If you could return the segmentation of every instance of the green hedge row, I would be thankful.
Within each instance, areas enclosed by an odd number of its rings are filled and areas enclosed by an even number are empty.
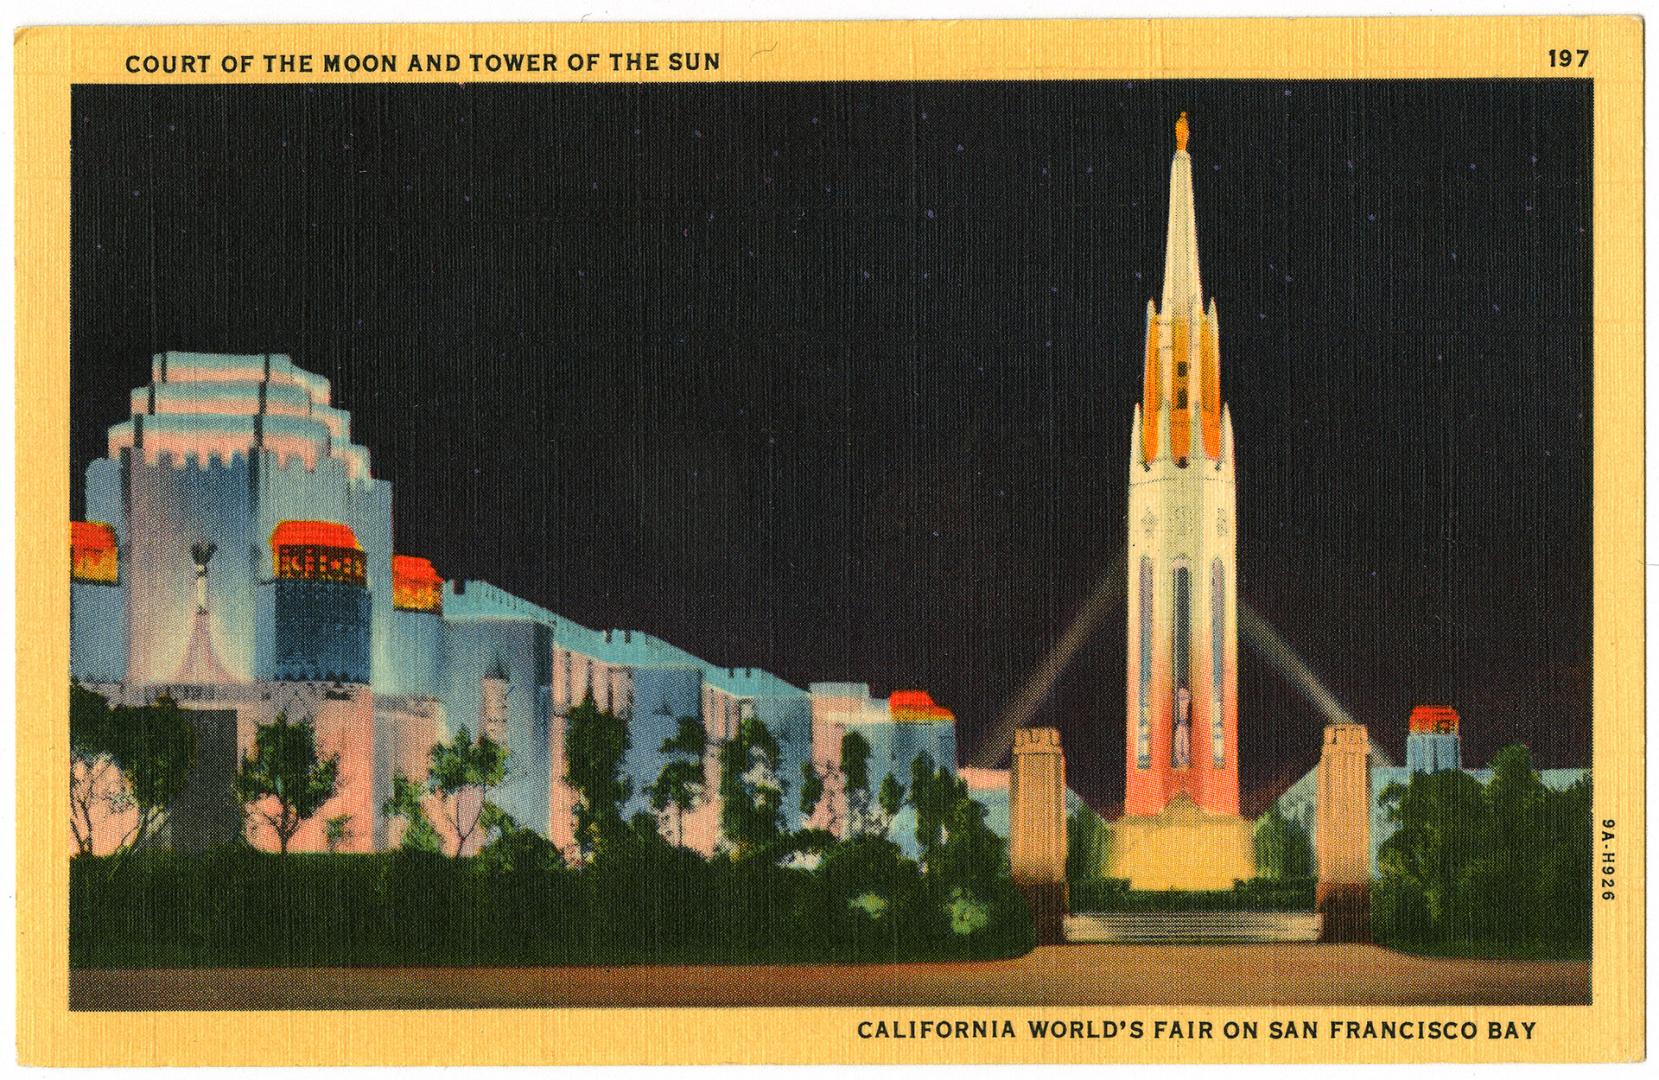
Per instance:
[[[70,950],[73,967],[153,967],[659,963],[848,962],[1006,957],[1029,951],[1034,939],[1029,914],[1005,877],[975,892],[934,882],[884,839],[837,844],[814,870],[782,867],[760,860],[703,859],[685,850],[656,844],[577,870],[545,865],[506,867],[482,858],[461,860],[415,852],[363,855],[295,854],[280,858],[238,846],[196,855],[141,851],[118,866],[114,859],[82,857],[71,863]]]
[[[1070,907],[1076,912],[1176,912],[1199,911],[1310,911],[1314,909],[1315,883],[1313,878],[1281,879],[1257,879],[1237,883],[1233,889],[1208,891],[1150,891],[1132,890],[1125,879],[1098,878],[1071,882]]]

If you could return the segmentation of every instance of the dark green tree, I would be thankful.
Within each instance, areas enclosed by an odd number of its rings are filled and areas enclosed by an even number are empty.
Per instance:
[[[330,854],[338,853],[339,848],[349,841],[352,837],[351,823],[352,819],[351,814],[340,814],[328,818],[325,822],[325,843]]]
[[[1491,780],[1484,785],[1459,770],[1414,774],[1408,783],[1389,785],[1380,798],[1397,830],[1379,848],[1379,877],[1373,892],[1373,931],[1383,943],[1439,951],[1542,955],[1586,955],[1589,947],[1593,840],[1589,783],[1582,782],[1560,792],[1545,787],[1523,745],[1504,747],[1493,759]]]
[[[765,723],[753,715],[740,718],[736,735],[720,748],[720,767],[721,827],[724,838],[740,860],[774,846],[781,837],[783,824],[782,805],[784,786],[778,774],[781,753],[779,744]]]
[[[1275,802],[1258,821],[1253,833],[1254,850],[1258,876],[1272,879],[1305,878],[1313,875],[1313,855],[1311,841],[1306,830],[1298,823],[1284,816]]]
[[[187,782],[196,760],[196,731],[187,713],[168,695],[163,694],[147,705],[112,710],[114,757],[126,781],[130,801],[138,811],[138,821],[126,845],[129,852],[137,850],[150,838]]]
[[[475,738],[464,724],[457,730],[449,743],[436,743],[430,750],[427,788],[439,801],[440,811],[455,841],[454,858],[459,859],[484,820],[489,804],[489,792],[506,778],[509,751],[482,733]]]
[[[1524,850],[1536,843],[1541,829],[1546,790],[1532,764],[1530,752],[1523,744],[1513,744],[1500,750],[1491,762],[1492,775],[1486,786],[1489,832],[1486,846],[1507,853],[1514,864],[1522,864]]]
[[[405,826],[399,845],[400,850],[439,853],[442,849],[442,841],[425,808],[424,801],[426,789],[400,772],[394,772],[391,795],[381,808],[387,819],[403,819]]]
[[[952,775],[949,779],[948,809],[945,816],[943,841],[935,855],[928,877],[943,885],[968,889],[983,899],[994,892],[1008,871],[1007,847],[1005,841],[990,828],[986,821],[987,811],[984,805],[972,797],[964,780]]]
[[[117,732],[107,698],[73,680],[70,685],[70,824],[78,855],[91,855],[94,849],[94,813],[117,813],[128,803],[127,787],[117,762]]]
[[[474,864],[486,874],[498,877],[518,875],[533,882],[537,876],[564,869],[564,862],[556,847],[533,829],[526,828],[508,813],[492,803],[486,803],[480,818],[479,828],[486,840]]]
[[[869,742],[857,731],[849,731],[843,736],[841,748],[841,764],[848,817],[848,834],[861,836],[871,828],[870,813],[871,796],[868,766],[872,751]]]
[[[273,723],[258,725],[250,755],[241,762],[233,787],[236,798],[249,812],[269,824],[278,837],[280,853],[285,856],[292,837],[336,793],[339,771],[339,755],[319,759],[314,728],[309,720],[290,723],[284,713],[279,713]]]
[[[575,811],[575,839],[583,858],[599,856],[627,838],[627,825],[621,810],[633,793],[632,782],[623,774],[622,767],[631,744],[627,724],[613,713],[599,709],[590,693],[582,703],[571,709],[566,719],[566,779],[578,796]]]
[[[889,829],[905,803],[905,787],[893,773],[886,773],[878,791],[877,802],[882,815],[881,825],[883,833]]]
[[[912,761],[911,770],[910,801],[915,813],[915,836],[924,869],[928,866],[943,841],[944,825],[954,793],[954,777],[946,767],[936,765],[930,755],[924,751]]]
[[[812,760],[802,760],[800,767],[801,781],[799,791],[799,808],[803,818],[811,818],[816,811],[825,794],[826,788],[825,778]]]
[[[1480,852],[1486,829],[1486,804],[1481,783],[1458,769],[1437,772],[1413,774],[1407,784],[1394,783],[1385,788],[1379,800],[1399,829],[1379,848],[1379,868],[1382,878],[1410,893],[1422,914],[1413,916],[1412,934],[1427,942],[1437,941],[1454,924],[1467,924],[1465,874]]]
[[[704,762],[707,741],[705,727],[697,717],[681,717],[676,734],[662,741],[660,752],[669,756],[657,778],[646,790],[652,809],[661,815],[672,808],[675,814],[675,845],[683,845],[683,821],[685,813],[693,807],[702,795],[706,780]]]
[[[1066,875],[1075,896],[1088,895],[1106,875],[1109,863],[1111,834],[1108,826],[1094,810],[1087,806],[1081,806],[1068,816],[1067,829],[1067,856]]]

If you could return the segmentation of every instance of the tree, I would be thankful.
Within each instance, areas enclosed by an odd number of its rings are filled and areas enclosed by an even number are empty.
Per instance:
[[[168,695],[163,694],[147,705],[115,709],[110,720],[114,728],[114,757],[125,778],[131,803],[138,809],[138,821],[127,843],[128,852],[137,850],[153,833],[184,788],[196,761],[196,729],[185,711]]]
[[[401,850],[441,853],[442,842],[426,811],[424,804],[425,789],[400,772],[394,772],[392,794],[383,805],[382,811],[390,819],[403,819],[405,826],[399,845]]]
[[[1546,790],[1533,767],[1530,752],[1524,745],[1514,744],[1500,749],[1491,763],[1492,775],[1486,786],[1489,829],[1487,847],[1509,853],[1513,863],[1522,863],[1525,850],[1538,842]]]
[[[233,787],[237,800],[253,814],[269,824],[278,837],[279,851],[285,857],[293,835],[335,795],[339,776],[339,754],[319,759],[313,725],[308,719],[291,724],[284,713],[279,713],[273,723],[258,725],[250,755],[241,762]]]
[[[117,732],[107,698],[73,680],[70,687],[70,824],[78,855],[91,855],[94,850],[94,808],[101,808],[117,814],[130,803],[125,781],[116,762]]]
[[[1392,784],[1381,794],[1381,803],[1397,829],[1379,848],[1379,877],[1373,893],[1373,930],[1380,942],[1444,950],[1581,956],[1589,947],[1593,842],[1589,784],[1582,782],[1558,793],[1545,787],[1524,746],[1512,745],[1500,750],[1492,762],[1492,778],[1484,785],[1462,770],[1414,774],[1406,784]]]
[[[1109,863],[1111,834],[1107,825],[1093,809],[1085,805],[1068,815],[1066,876],[1075,896],[1088,894],[1083,891],[1105,878]]]
[[[930,754],[923,752],[912,761],[911,770],[910,801],[915,813],[915,836],[924,870],[943,842],[944,826],[953,792],[953,775],[944,766],[936,766]]]
[[[1313,856],[1311,842],[1307,832],[1300,824],[1284,816],[1275,802],[1259,820],[1253,832],[1255,859],[1258,875],[1265,878],[1283,879],[1310,877],[1313,873]]]
[[[566,744],[566,779],[578,796],[575,812],[575,839],[583,857],[598,855],[626,839],[627,825],[622,815],[622,808],[632,795],[632,785],[621,769],[631,744],[627,724],[613,713],[599,709],[590,693],[582,703],[571,709],[567,717]]]
[[[653,810],[661,815],[671,808],[675,811],[675,844],[683,847],[683,817],[701,795],[706,782],[704,759],[706,747],[706,732],[699,718],[683,717],[678,720],[678,732],[661,743],[660,752],[670,756],[655,782],[646,789]]]
[[[352,818],[350,814],[340,814],[328,818],[325,822],[325,841],[328,851],[332,854],[337,853],[340,847],[351,839],[353,834],[350,828]]]
[[[1382,879],[1392,879],[1389,887],[1403,887],[1413,895],[1422,912],[1421,921],[1409,931],[1424,941],[1438,941],[1454,924],[1467,923],[1460,910],[1466,897],[1466,871],[1481,852],[1486,828],[1486,804],[1482,784],[1460,769],[1414,774],[1407,784],[1392,783],[1382,791],[1380,802],[1398,829],[1379,848],[1379,868]]]
[[[448,743],[439,742],[430,749],[427,789],[439,799],[441,812],[455,839],[454,859],[461,858],[469,841],[477,831],[486,814],[489,790],[500,784],[506,777],[508,751],[481,732],[475,740],[467,726],[461,725]]]
[[[987,811],[984,805],[972,797],[966,783],[960,777],[950,776],[943,839],[929,867],[929,877],[943,887],[961,887],[982,898],[991,896],[1008,873],[1007,843],[986,824]]]
[[[777,774],[781,753],[778,742],[763,721],[752,715],[740,719],[736,735],[720,748],[721,829],[725,838],[734,848],[740,859],[773,846],[781,836],[783,785]]]
[[[486,872],[493,875],[523,875],[531,877],[538,873],[546,873],[562,869],[564,864],[557,848],[548,840],[532,829],[524,828],[512,816],[493,804],[486,804],[480,827],[488,839],[479,854],[479,863]]]
[[[878,792],[878,804],[882,814],[881,831],[885,833],[891,826],[905,802],[905,789],[894,774],[888,772],[884,777]]]
[[[857,731],[849,731],[843,736],[841,750],[841,765],[848,816],[848,832],[852,835],[861,835],[870,829],[869,813],[871,792],[870,793],[868,764],[872,752],[869,742]]]
[[[801,782],[799,793],[799,806],[803,819],[810,819],[816,811],[826,791],[825,779],[813,762],[809,759],[800,763]]]

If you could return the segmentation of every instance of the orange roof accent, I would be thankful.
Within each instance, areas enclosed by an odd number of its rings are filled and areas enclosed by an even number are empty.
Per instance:
[[[70,546],[75,549],[112,549],[117,547],[117,539],[112,526],[101,522],[79,521],[70,521]]]
[[[954,721],[954,713],[938,705],[927,691],[920,690],[901,690],[893,692],[888,701],[890,715],[896,722],[911,722]]]
[[[1182,110],[1175,125],[1175,135],[1178,151],[1186,151],[1190,136],[1190,126],[1186,112]]]
[[[349,526],[332,522],[312,520],[292,520],[279,523],[273,531],[271,538],[272,548],[308,545],[363,550]]]
[[[119,556],[117,539],[112,526],[99,522],[72,521],[70,531],[71,581],[107,584],[119,584]]]
[[[1449,706],[1439,705],[1418,705],[1412,709],[1409,720],[1409,730],[1414,733],[1457,733],[1459,729],[1460,717],[1456,709]]]
[[[438,574],[430,560],[423,557],[394,554],[392,558],[392,570],[394,581],[411,585],[442,585],[444,579]]]

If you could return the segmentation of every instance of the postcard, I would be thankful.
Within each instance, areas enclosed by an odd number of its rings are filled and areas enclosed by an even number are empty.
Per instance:
[[[19,1055],[52,1065],[1598,1061],[1644,1056],[1642,25],[1633,18],[30,27],[18,33]]]

